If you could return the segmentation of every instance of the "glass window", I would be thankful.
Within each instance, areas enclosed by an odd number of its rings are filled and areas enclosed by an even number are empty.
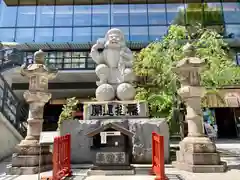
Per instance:
[[[130,6],[123,4],[125,5],[117,4],[112,4],[111,7],[111,24],[114,25],[129,25],[129,14],[128,7]]]
[[[13,42],[14,41],[15,29],[16,28],[1,28],[0,31],[0,40],[2,41]]]
[[[129,6],[130,10],[129,9],[130,13],[130,25],[147,25],[147,4],[130,4]]]
[[[15,6],[6,6],[6,4],[1,0],[0,3],[0,27],[14,27],[16,24],[17,11],[17,7]]]
[[[73,6],[56,6],[55,19],[55,26],[72,26],[73,9]]]
[[[224,15],[224,19],[226,23],[240,23],[240,7],[239,3],[235,2],[236,3],[229,3],[225,2],[223,3],[222,3]]]
[[[72,40],[72,28],[55,28],[54,31],[54,41],[57,42],[71,42]]]
[[[36,22],[36,26],[53,26],[54,18],[54,6],[37,6],[37,11]]]
[[[226,36],[230,38],[240,38],[240,25],[225,25]]]
[[[123,33],[125,37],[125,40],[128,41],[129,41],[129,27],[113,27],[111,28],[116,28],[121,30]]]
[[[30,26],[30,27],[35,25],[35,18],[36,10],[36,6],[19,6],[18,9],[18,15],[17,22],[17,26],[21,26],[23,27]]]
[[[88,63],[86,68],[90,69],[94,69],[96,67],[96,63],[92,60],[93,59],[89,57],[87,60]]]
[[[31,52],[26,52],[24,58],[24,62],[26,62],[30,64],[33,63],[33,53]]]
[[[159,40],[163,38],[163,36],[167,34],[167,30],[168,30],[167,26],[150,26],[149,29],[149,40],[152,41]]]
[[[166,22],[166,15],[165,4],[148,4],[148,14],[149,24],[155,24],[153,25],[164,24],[165,26]]]
[[[220,2],[215,2],[213,3],[205,3],[204,6],[204,24],[206,25],[221,24],[225,23],[224,22],[223,14],[221,4]]]
[[[86,67],[87,53],[88,52],[73,52],[72,55],[72,68],[84,68]]]
[[[237,53],[236,56],[236,61],[237,65],[240,65],[240,53]],[[240,119],[239,118],[239,120],[240,120]]]
[[[184,4],[166,4],[167,10],[167,23],[170,24],[174,24],[185,25],[185,15],[184,17],[185,11]]]
[[[92,22],[93,26],[96,25],[110,25],[110,5],[93,5],[92,8]]]
[[[71,52],[64,52],[63,55],[64,61],[63,59],[64,64],[63,68],[64,66],[64,70],[65,69],[71,68],[72,65],[71,60],[72,62],[71,56]]]
[[[36,28],[35,31],[35,42],[52,42],[53,38],[53,28]]]
[[[80,5],[78,6],[74,6],[74,25],[77,26],[90,26],[91,24],[91,6],[86,6]]]
[[[92,30],[92,41],[94,42],[99,38],[104,38],[105,35],[110,28],[108,27],[93,27]]]
[[[49,63],[53,65],[55,68],[56,58],[56,53],[54,52],[50,52],[49,54],[48,52],[48,57],[45,57],[49,59]]]
[[[16,31],[16,36],[15,41],[18,42],[33,42],[34,38],[34,28],[17,28]]]
[[[78,42],[91,42],[91,28],[89,27],[83,27],[79,28],[74,28],[73,31],[73,41]]]
[[[130,40],[133,41],[145,42],[148,41],[148,27],[130,27]]]

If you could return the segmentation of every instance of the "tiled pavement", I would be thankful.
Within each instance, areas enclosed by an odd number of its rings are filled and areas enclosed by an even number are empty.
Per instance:
[[[169,179],[170,180],[221,180],[239,180],[240,178],[240,170],[232,169],[225,173],[192,173],[184,171],[181,171],[174,168],[166,168],[166,174]],[[154,180],[154,176],[143,175],[137,174],[138,175],[120,176],[99,176],[101,175],[95,176],[86,176],[86,175],[82,170],[79,175],[79,170],[74,170],[74,172],[75,176],[68,179],[77,180],[123,180],[124,177],[124,180]],[[1,175],[0,176],[0,180],[38,180],[38,175],[32,175],[12,176],[8,176],[4,174],[3,174]],[[47,172],[42,175],[51,175],[51,172]]]
[[[226,142],[227,141],[219,142],[218,141],[217,146],[220,151],[224,152],[225,156],[221,159],[227,162],[231,169],[225,173],[192,173],[175,169],[168,165],[165,169],[167,175],[169,179],[170,180],[240,180],[240,141],[236,142],[235,142],[231,140]],[[77,175],[70,179],[77,180],[124,180],[154,180],[154,176],[142,175],[138,174],[133,176],[120,176],[86,176],[88,170],[73,169],[73,175]],[[8,176],[4,174],[6,166],[10,161],[12,159],[8,159],[0,163],[0,180],[38,180],[38,175],[16,176]],[[51,172],[47,172],[42,175],[51,175]]]

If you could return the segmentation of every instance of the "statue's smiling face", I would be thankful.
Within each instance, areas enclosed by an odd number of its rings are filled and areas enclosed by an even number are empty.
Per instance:
[[[106,39],[107,40],[105,46],[105,47],[112,48],[119,48],[124,44],[124,40],[123,36],[124,37],[121,32],[121,31],[113,29],[114,30],[110,30],[107,34]]]
[[[120,44],[121,40],[120,35],[116,33],[112,33],[114,34],[110,34],[109,37],[109,43],[112,44]]]

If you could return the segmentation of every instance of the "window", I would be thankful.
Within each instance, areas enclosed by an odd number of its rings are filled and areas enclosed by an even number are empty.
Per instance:
[[[33,63],[33,53],[31,52],[26,52],[24,58],[24,62],[26,62],[30,64]]]
[[[55,19],[55,26],[72,26],[73,9],[73,6],[56,6]]]
[[[146,42],[148,41],[148,27],[130,27],[130,39],[131,41]]]
[[[240,65],[240,53],[237,53],[236,56],[236,61],[237,65]]]
[[[34,38],[34,28],[17,28],[16,31],[16,37],[15,41],[18,42],[23,42],[21,43],[29,42],[33,42]]]
[[[35,42],[52,42],[53,38],[53,28],[36,28],[35,37]]]
[[[55,28],[54,31],[54,41],[57,42],[71,42],[72,40],[72,28]]]
[[[0,41],[14,42],[12,41],[14,41],[15,29],[16,28],[1,28],[0,31]]]
[[[72,55],[72,68],[84,68],[86,67],[86,63],[88,52],[73,52]]]
[[[15,6],[6,6],[6,5],[3,0],[2,2],[1,0],[0,5],[0,27],[14,27],[16,24],[17,11],[17,7]]]
[[[165,26],[166,22],[166,15],[165,4],[148,4],[148,14],[149,24],[156,25],[164,24]]]
[[[95,41],[93,42],[97,41],[98,38],[104,38],[105,35],[110,28],[111,27],[93,27],[92,30],[92,41]]]
[[[231,3],[225,2],[223,3],[222,3],[224,15],[224,19],[226,23],[240,23],[240,17],[239,19],[240,13],[240,7],[239,3],[235,2]]]
[[[237,25],[227,25],[229,24],[225,25],[225,29],[226,35],[228,38],[240,38],[240,23],[239,25],[235,24]]]
[[[33,27],[35,24],[35,18],[36,10],[36,6],[19,6],[18,9],[18,15],[17,22],[17,26],[23,27],[27,27],[28,26]]]
[[[71,52],[64,52],[63,55],[64,68],[67,69],[67,68],[71,68],[71,60],[72,62],[71,56]]]
[[[93,26],[106,25],[110,25],[110,5],[92,5],[92,24]]]
[[[163,36],[167,34],[167,27],[165,26],[151,26],[153,27],[149,27],[149,40],[152,41],[159,40],[163,38]]]
[[[83,27],[79,28],[74,28],[73,31],[73,41],[76,42],[80,42],[84,43],[91,42],[91,28],[89,27]]]
[[[36,22],[36,26],[53,26],[54,18],[54,6],[37,6],[37,11]]]
[[[129,9],[130,13],[130,25],[147,25],[147,5],[145,4],[131,4],[129,5],[130,11]]]
[[[55,52],[51,52],[47,54],[49,55],[46,57],[49,61],[49,64],[53,65],[53,67],[56,67],[56,53]]]
[[[112,4],[111,7],[111,25],[129,25],[129,14],[128,7],[130,6],[126,5],[116,4]]]
[[[81,5],[79,6],[74,6],[74,25],[77,26],[91,26],[91,6],[85,6]]]

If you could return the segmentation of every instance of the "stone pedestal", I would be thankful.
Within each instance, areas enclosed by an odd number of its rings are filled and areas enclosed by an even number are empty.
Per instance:
[[[44,105],[50,100],[51,94],[47,92],[48,88],[48,80],[53,79],[56,75],[56,71],[52,71],[44,65],[44,53],[40,50],[35,53],[34,57],[35,59],[35,63],[30,65],[23,65],[21,70],[21,74],[28,77],[30,79],[29,84],[29,90],[23,93],[25,99],[29,105],[29,113],[27,121],[28,122],[27,133],[27,137],[18,144],[16,148],[17,152],[13,154],[12,159],[12,164],[7,167],[7,174],[21,175],[26,174],[35,174],[42,171],[51,170],[52,166],[52,156],[49,146],[44,146],[40,147],[39,142],[39,138],[42,131],[43,120],[44,122],[43,115]],[[40,169],[39,166],[39,161],[40,163]]]
[[[226,170],[226,163],[220,161],[220,156],[216,149],[216,145],[209,138],[205,136],[204,132],[202,112],[201,105],[201,98],[203,94],[203,89],[200,85],[200,71],[202,66],[205,65],[205,61],[195,57],[186,57],[178,63],[176,68],[174,70],[180,76],[181,87],[178,92],[182,99],[185,103],[187,108],[186,120],[188,121],[188,136],[180,142],[180,151],[177,152],[177,161],[173,163],[176,167],[180,169],[198,173],[223,172]]]

